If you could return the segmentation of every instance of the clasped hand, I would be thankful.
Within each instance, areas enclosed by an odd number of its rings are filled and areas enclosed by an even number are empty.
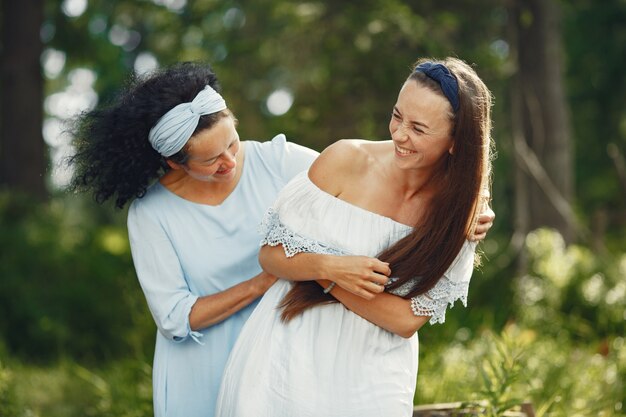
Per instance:
[[[368,300],[372,299],[378,294],[384,292],[384,286],[388,282],[391,271],[389,264],[374,258],[363,256],[338,256],[333,258],[330,268],[329,278],[342,288],[349,292]]]
[[[389,264],[378,259],[364,256],[340,256],[333,257],[333,261],[330,266],[329,280],[333,281],[340,287],[356,295],[368,300],[372,299],[378,294],[384,292],[384,287],[388,282],[391,271]],[[495,218],[495,214],[491,208],[487,207],[479,216],[474,233],[470,236],[470,240],[475,241],[482,241],[491,227]]]

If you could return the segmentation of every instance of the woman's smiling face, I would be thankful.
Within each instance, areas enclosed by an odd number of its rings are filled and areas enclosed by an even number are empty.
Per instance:
[[[408,80],[401,89],[389,124],[390,134],[395,146],[395,160],[402,169],[423,169],[430,170],[437,166],[448,153],[452,153],[453,148],[452,131],[451,105],[443,94],[439,94],[413,80]]]
[[[189,141],[185,151],[189,157],[185,165],[178,165],[191,177],[198,180],[210,182],[228,182],[235,179],[237,170],[236,154],[241,146],[233,117],[224,117],[212,127],[198,132]]]

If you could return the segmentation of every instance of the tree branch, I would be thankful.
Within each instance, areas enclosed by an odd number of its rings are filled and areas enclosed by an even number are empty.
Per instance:
[[[586,238],[589,234],[589,229],[583,224],[578,221],[571,206],[559,190],[554,184],[541,164],[537,156],[520,135],[514,135],[513,139],[515,152],[520,158],[522,166],[529,175],[533,178],[557,211],[563,218],[575,231],[579,237]]]

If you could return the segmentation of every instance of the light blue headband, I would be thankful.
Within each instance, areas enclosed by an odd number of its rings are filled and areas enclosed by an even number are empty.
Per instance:
[[[202,115],[212,114],[227,109],[226,104],[222,96],[211,87],[207,85],[203,90],[199,92],[192,102],[181,103],[162,116],[150,131],[148,138],[153,148],[160,154],[165,157],[169,157],[180,151],[191,137],[198,124],[199,120]]]

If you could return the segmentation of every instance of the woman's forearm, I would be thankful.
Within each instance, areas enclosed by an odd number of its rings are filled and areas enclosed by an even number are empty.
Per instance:
[[[256,276],[218,293],[198,298],[196,302],[193,306],[189,315],[189,324],[192,330],[199,330],[218,323],[226,319],[250,304],[265,293],[271,286],[276,281],[275,277],[265,272],[262,272]]]
[[[387,277],[380,273],[372,272],[372,266],[376,265],[382,271],[385,264],[375,258],[325,255],[312,253],[299,253],[290,258],[286,257],[282,246],[265,246],[260,249],[259,259],[261,266],[268,272],[281,278],[297,281],[316,280],[325,288],[332,282],[338,283],[330,293],[350,310],[369,321],[391,332],[404,337],[411,337],[429,318],[425,316],[415,316],[412,311],[410,301],[394,295],[383,292],[382,284],[387,283]],[[359,282],[368,289],[356,287],[355,282]],[[388,274],[388,267],[386,267],[385,273]],[[372,280],[377,279],[377,284]],[[352,291],[344,287],[352,288]]]
[[[330,293],[347,308],[372,323],[393,333],[406,338],[410,337],[424,324],[431,318],[427,316],[415,316],[411,308],[411,301],[388,293],[382,293],[377,295],[372,299],[368,300],[358,297],[339,287],[335,286]],[[330,281],[321,280],[317,282],[325,289],[330,285]]]
[[[262,268],[267,272],[278,277],[294,281],[307,281],[317,279],[328,279],[330,267],[333,255],[327,255],[312,253],[299,253],[293,257],[287,258],[284,252],[282,245],[274,246],[270,246],[266,245],[261,248],[259,254],[259,262]]]
[[[321,279],[330,280],[349,292],[365,299],[370,299],[384,290],[383,285],[387,283],[390,270],[388,264],[375,258],[363,256],[340,256],[311,253],[298,253],[291,257],[287,258],[281,245],[273,247],[264,245],[259,252],[259,261],[264,270],[281,278],[296,281],[305,281]]]

